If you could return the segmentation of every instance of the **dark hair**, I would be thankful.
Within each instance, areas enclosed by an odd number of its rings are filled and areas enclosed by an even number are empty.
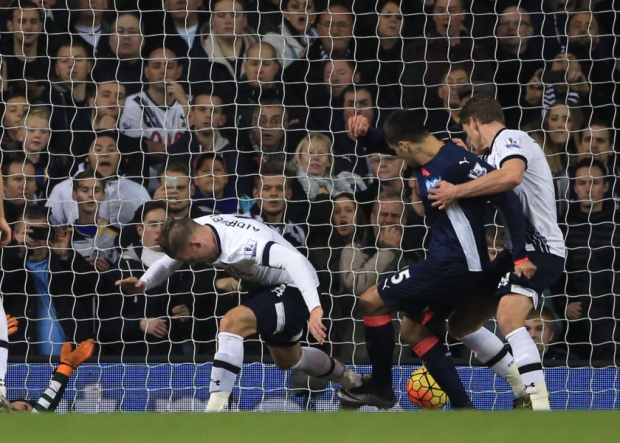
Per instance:
[[[587,168],[591,168],[596,167],[600,169],[604,182],[606,183],[611,181],[610,177],[608,174],[608,170],[604,164],[601,161],[594,158],[584,158],[579,161],[575,166],[575,175],[577,170],[584,167]]]
[[[176,172],[188,177],[190,176],[189,167],[184,163],[179,162],[175,161],[170,161],[165,163],[158,169],[157,174],[158,177],[163,177],[166,172]]]
[[[133,225],[138,224],[142,224],[144,220],[145,215],[154,210],[161,209],[167,213],[167,209],[168,203],[162,200],[152,200],[146,202],[138,208],[135,212],[131,222]]]
[[[99,86],[106,83],[113,83],[117,84],[120,89],[121,85],[126,91],[126,85],[118,81],[118,79],[114,77],[114,74],[110,73],[103,73],[97,82],[91,82],[87,83],[86,88],[86,99],[90,98],[95,99],[98,91]]]
[[[389,115],[383,126],[385,140],[391,145],[398,145],[399,142],[404,141],[415,143],[419,143],[430,134],[423,124],[422,120],[417,112],[413,110],[398,110]]]
[[[36,170],[35,165],[31,160],[27,158],[26,154],[22,152],[14,152],[9,154],[5,154],[2,159],[2,164],[1,169],[4,180],[6,180],[9,176],[9,169],[12,164],[18,163],[22,165],[26,164],[30,164]]]
[[[72,187],[73,191],[76,191],[79,186],[80,182],[85,180],[92,179],[101,180],[101,178],[97,175],[95,171],[91,169],[87,169],[79,173],[72,178]]]
[[[205,160],[209,159],[220,162],[225,170],[227,170],[227,164],[225,158],[220,154],[216,152],[203,152],[198,155],[194,160],[192,164],[192,171],[195,177],[197,170],[201,167]]]
[[[605,119],[598,116],[592,116],[591,118],[583,122],[579,129],[579,142],[581,143],[583,137],[583,133],[585,130],[589,130],[594,126],[598,126],[606,129],[608,133],[610,145],[613,147],[615,143],[615,131],[612,125]]]
[[[461,111],[459,115],[462,123],[468,123],[471,117],[478,120],[483,124],[489,124],[494,122],[498,122],[505,125],[505,121],[502,106],[495,98],[485,94],[474,94]]]
[[[26,205],[25,210],[23,216],[24,220],[26,218],[31,220],[35,219],[38,220],[42,219],[49,223],[49,219],[50,211],[48,207],[37,205]]]
[[[344,103],[344,96],[349,93],[356,93],[357,91],[364,90],[369,92],[372,98],[373,102],[373,107],[376,106],[376,89],[373,85],[367,84],[350,84],[344,88],[340,96]]]
[[[80,38],[71,38],[73,39],[66,38],[57,48],[55,56],[56,62],[59,59],[58,54],[61,49],[66,47],[71,48],[82,48],[85,52],[87,58],[92,64],[93,52],[91,47],[84,41]]]
[[[161,250],[170,257],[175,258],[189,243],[191,237],[199,225],[194,220],[187,218],[182,218],[176,219],[172,216],[170,216],[166,219],[159,236],[159,242]]]
[[[254,188],[260,189],[262,185],[261,181],[262,177],[270,177],[285,176],[285,182],[287,186],[291,185],[292,179],[288,174],[286,165],[284,163],[276,162],[266,162],[261,165],[259,173],[254,175]]]
[[[7,20],[12,21],[14,17],[14,13],[18,11],[22,11],[28,9],[36,9],[39,15],[39,20],[44,21],[45,17],[45,13],[43,9],[38,5],[31,0],[12,0],[5,11]]]

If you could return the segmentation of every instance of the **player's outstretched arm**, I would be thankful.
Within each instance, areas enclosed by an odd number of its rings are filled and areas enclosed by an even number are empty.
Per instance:
[[[146,292],[145,291],[149,288],[162,284],[166,280],[183,265],[183,262],[173,259],[166,255],[165,255],[148,268],[148,269],[139,280],[133,276],[126,279],[117,281],[115,285],[120,286],[130,294]]]
[[[457,185],[446,184],[441,182],[437,184],[435,189],[429,190],[429,200],[433,201],[432,205],[441,209],[444,209],[462,198],[473,197],[496,194],[513,189],[519,185],[522,181],[526,166],[525,162],[519,158],[514,158],[505,161],[502,165],[501,169],[493,170],[486,174],[476,179]]]

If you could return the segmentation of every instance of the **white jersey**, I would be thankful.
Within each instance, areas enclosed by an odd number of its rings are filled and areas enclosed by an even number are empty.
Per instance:
[[[502,129],[495,137],[485,161],[499,170],[505,161],[514,158],[520,158],[527,164],[522,183],[514,189],[522,204],[527,226],[526,247],[527,251],[539,251],[553,254],[565,258],[565,252],[564,238],[557,222],[557,214],[553,180],[551,171],[542,148],[525,132],[518,130]]]
[[[167,146],[175,142],[187,129],[188,125],[183,106],[177,102],[168,107],[161,107],[152,101],[147,92],[140,92],[127,97],[124,109],[120,119],[120,124],[121,132],[130,137],[136,138],[143,137],[147,140],[164,144]]]
[[[225,270],[235,277],[249,283],[265,287],[285,284],[299,289],[310,311],[320,305],[317,289],[319,283],[317,274],[311,263],[275,230],[256,220],[238,215],[210,215],[194,219],[198,224],[210,227],[214,232],[219,251],[218,259],[211,264],[216,268]],[[165,256],[150,267],[140,279],[146,283],[147,288],[161,284],[184,263]]]

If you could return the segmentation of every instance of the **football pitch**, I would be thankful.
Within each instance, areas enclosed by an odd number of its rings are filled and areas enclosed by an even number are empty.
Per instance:
[[[42,415],[22,414],[0,415],[0,427],[4,441],[21,442],[47,441],[124,443],[129,442],[217,442],[286,443],[365,442],[379,443],[414,442],[580,442],[616,441],[620,436],[620,418],[617,411],[562,411],[543,413],[524,411],[487,412],[483,411],[425,411],[421,412],[397,413],[339,412],[335,413],[227,413],[216,415],[194,414],[156,414],[122,413],[90,415],[77,414],[59,415],[50,414]]]

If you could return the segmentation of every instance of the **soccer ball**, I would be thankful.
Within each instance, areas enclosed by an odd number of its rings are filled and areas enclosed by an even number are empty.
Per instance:
[[[410,401],[420,409],[438,409],[444,407],[448,400],[447,394],[442,390],[434,379],[428,372],[426,367],[423,366],[412,373],[407,383],[407,391]]]

